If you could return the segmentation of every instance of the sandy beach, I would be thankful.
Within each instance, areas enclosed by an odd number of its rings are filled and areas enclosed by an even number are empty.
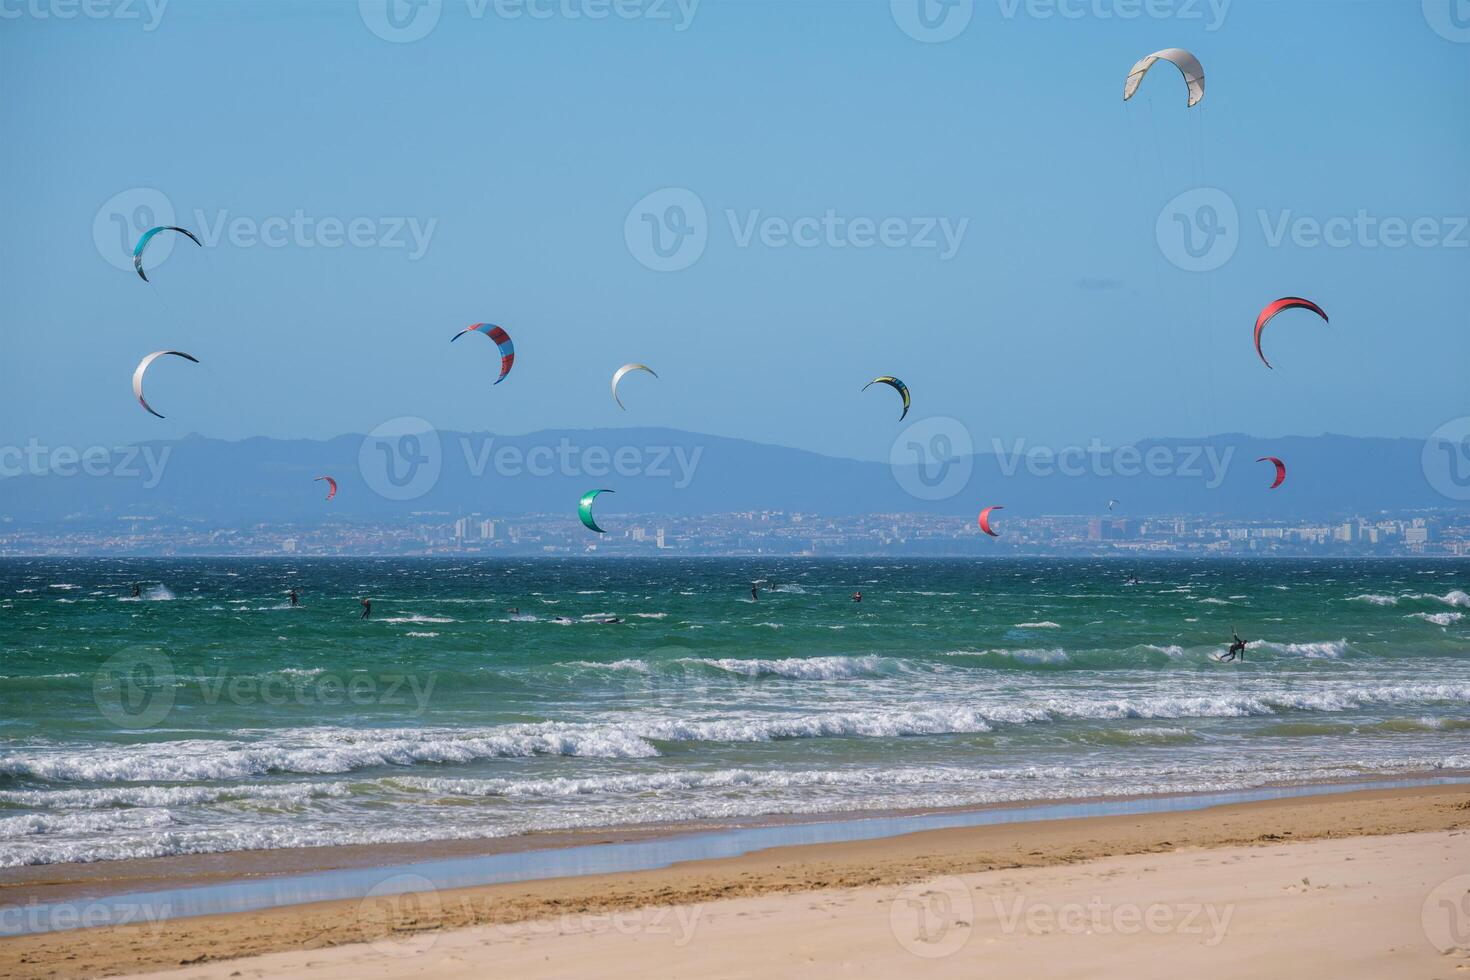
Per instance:
[[[0,941],[0,975],[46,977],[126,975],[157,971],[179,977],[537,976],[978,975],[1123,976],[1464,976],[1470,969],[1470,791],[1461,786],[1377,790],[1230,805],[1189,812],[1075,819],[942,830],[862,842],[775,848],[732,859],[686,863],[659,870],[398,895],[28,936]],[[24,885],[6,890],[6,905],[21,904]]]

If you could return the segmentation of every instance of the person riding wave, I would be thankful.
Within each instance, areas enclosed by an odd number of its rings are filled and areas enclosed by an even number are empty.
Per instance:
[[[1239,636],[1234,627],[1232,627],[1232,641],[1226,654],[1217,658],[1218,662],[1231,662],[1238,658],[1243,661],[1247,643]]]

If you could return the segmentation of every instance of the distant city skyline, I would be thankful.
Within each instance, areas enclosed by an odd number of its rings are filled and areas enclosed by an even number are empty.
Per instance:
[[[302,526],[288,524],[214,528],[200,524],[123,516],[105,526],[98,521],[57,532],[14,527],[0,519],[0,557],[60,555],[133,556],[359,557],[403,555],[478,557],[612,557],[879,556],[988,558],[1037,556],[1182,557],[1470,556],[1470,513],[1365,515],[1330,521],[1247,521],[1187,516],[1046,515],[1005,520],[1000,538],[985,538],[967,519],[914,513],[835,517],[819,514],[751,511],[713,515],[628,514],[604,535],[593,537],[567,514],[532,514],[503,519],[480,514],[412,514],[399,523],[339,522]]]

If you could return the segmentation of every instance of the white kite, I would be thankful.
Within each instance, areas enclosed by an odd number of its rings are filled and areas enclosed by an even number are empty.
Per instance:
[[[144,397],[142,385],[145,373],[149,367],[157,358],[168,355],[181,357],[191,362],[198,363],[198,359],[187,353],[170,350],[162,350],[150,354],[144,357],[137,366],[133,375],[133,391],[139,402],[145,410],[157,417],[164,418],[162,414],[153,409],[148,403]]]
[[[629,373],[635,371],[645,372],[657,378],[657,374],[649,366],[639,363],[628,363],[616,370],[612,378],[611,387],[613,398],[620,408],[626,411],[626,407],[622,403],[618,394],[619,382]]]
[[[1124,101],[1131,99],[1139,87],[1145,75],[1158,60],[1166,60],[1173,64],[1181,71],[1188,88],[1188,107],[1193,107],[1204,98],[1204,70],[1198,59],[1189,51],[1178,48],[1170,48],[1155,52],[1138,61],[1129,72],[1125,84]]]

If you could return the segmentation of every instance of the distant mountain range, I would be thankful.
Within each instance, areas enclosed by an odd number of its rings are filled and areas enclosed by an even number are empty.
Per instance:
[[[1051,458],[1023,442],[945,461],[933,457],[948,445],[942,426],[899,439],[895,465],[830,457],[807,451],[661,428],[545,431],[511,438],[487,433],[419,432],[342,436],[324,441],[255,438],[232,442],[192,436],[177,441],[145,443],[90,463],[62,458],[48,461],[50,471],[0,478],[0,517],[24,524],[112,520],[124,515],[204,521],[233,526],[262,522],[313,524],[338,520],[392,522],[424,511],[509,516],[572,510],[585,490],[606,487],[617,492],[616,509],[625,513],[698,514],[774,509],[836,515],[871,513],[973,514],[983,504],[1004,504],[1014,516],[1105,513],[1109,499],[1116,500],[1114,515],[1212,515],[1246,518],[1315,518],[1468,506],[1437,493],[1421,468],[1422,441],[1331,436],[1270,439],[1228,434],[1203,440],[1159,439],[1108,450],[1084,447]],[[1280,456],[1290,469],[1284,486],[1270,491],[1274,470],[1261,456]],[[334,500],[326,502],[323,475],[331,475],[340,487]]]

